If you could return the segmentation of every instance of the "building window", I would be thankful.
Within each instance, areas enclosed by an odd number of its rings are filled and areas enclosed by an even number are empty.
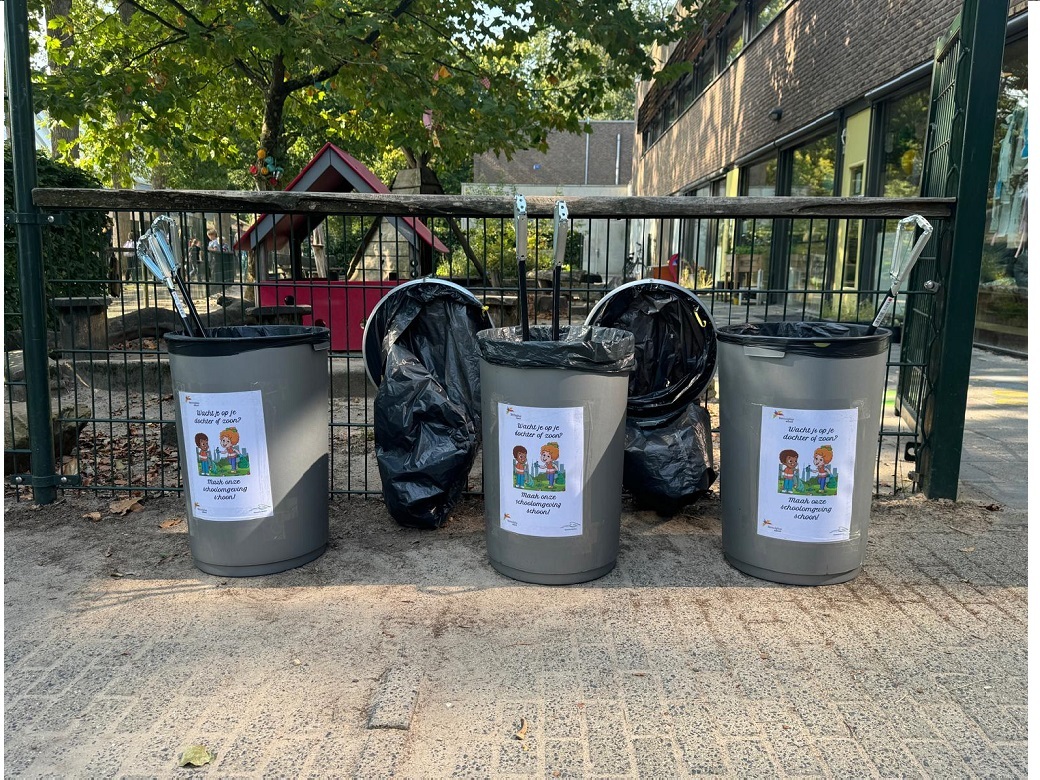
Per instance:
[[[682,239],[679,250],[680,257],[679,280],[684,286],[700,289],[715,287],[716,280],[723,277],[718,273],[723,263],[719,250],[720,227],[721,221],[717,219],[682,219]],[[724,193],[724,179],[720,179],[702,186],[687,194],[698,197],[712,197]]]
[[[697,94],[703,93],[716,76],[715,66],[716,62],[714,47],[708,46],[702,55],[697,65],[696,74],[696,90]]]
[[[725,276],[726,286],[747,289],[765,289],[769,283],[769,263],[773,224],[772,219],[746,219],[737,221],[734,233],[734,243]],[[777,194],[777,157],[747,167],[742,171],[740,194],[750,196],[772,196]]]
[[[677,116],[676,108],[677,102],[677,96],[674,92],[666,99],[663,111],[662,124],[662,130],[668,128],[675,120]]]
[[[882,132],[882,163],[879,193],[886,197],[914,197],[919,195],[923,165],[923,150],[928,118],[928,90],[920,90],[897,99],[887,104]]]
[[[744,26],[745,16],[743,11],[737,11],[727,24],[721,36],[721,48],[720,71],[729,66],[743,50],[745,41],[744,34]]]
[[[1026,122],[1028,103],[1027,43],[1024,38],[1005,45],[992,155],[985,239],[982,251],[982,264],[974,340],[981,343],[1020,353],[1027,353],[1028,263],[1026,212],[1026,194],[1028,167],[1028,154]]]
[[[679,113],[682,114],[693,102],[695,95],[693,73],[684,76],[679,83],[678,88],[678,99]]]
[[[768,25],[773,19],[777,17],[782,9],[788,4],[789,0],[755,0],[753,7],[752,18],[752,35],[756,35]]]
[[[858,164],[850,169],[851,174],[850,191],[850,196],[862,196],[864,192],[864,164]]]
[[[927,85],[922,85],[913,91],[897,96],[879,105],[876,111],[880,123],[874,133],[868,159],[872,159],[867,185],[868,194],[890,197],[915,197],[919,195],[924,161],[923,154],[928,120],[929,92]],[[892,254],[898,224],[897,220],[870,220],[865,230],[863,249],[863,259],[870,258],[860,283],[863,288],[885,289],[889,285]]]
[[[818,219],[791,219],[791,227],[786,285],[789,290],[820,291],[833,286],[830,270],[830,244],[835,225],[834,220]],[[791,174],[790,195],[795,196],[832,196],[836,194],[837,137],[834,132],[791,150]],[[801,302],[811,306],[822,302],[803,294]]]
[[[840,274],[843,288],[856,288],[858,279],[858,260],[860,252],[863,225],[863,221],[858,219],[850,219],[847,223],[844,245],[843,262]],[[850,196],[860,196],[864,195],[865,175],[865,165],[861,163],[849,168],[850,177],[849,190]]]

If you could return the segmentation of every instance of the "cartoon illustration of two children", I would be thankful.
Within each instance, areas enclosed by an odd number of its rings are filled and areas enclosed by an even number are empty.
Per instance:
[[[219,434],[220,447],[215,451],[216,459],[225,458],[232,474],[238,474],[238,462],[241,455],[241,449],[239,445],[240,437],[239,433],[235,427],[228,427]],[[200,432],[195,435],[196,452],[200,475],[210,475],[212,462],[215,466],[215,461],[210,451],[209,438],[205,433]]]
[[[556,479],[560,470],[559,463],[560,451],[558,442],[550,441],[541,446],[539,453],[539,460],[548,482],[548,489],[556,490]],[[527,468],[528,453],[526,447],[518,445],[513,448],[513,470],[515,487],[522,488],[536,489],[533,476],[528,481]]]
[[[828,481],[832,474],[831,463],[833,459],[833,448],[829,445],[823,445],[814,451],[813,457],[812,478],[818,482],[818,490],[820,494],[824,494],[826,490]],[[780,476],[782,480],[782,486],[778,492],[787,493],[794,493],[798,483],[798,453],[791,449],[785,449],[779,453],[779,460],[781,465]],[[811,492],[808,486],[804,492]]]

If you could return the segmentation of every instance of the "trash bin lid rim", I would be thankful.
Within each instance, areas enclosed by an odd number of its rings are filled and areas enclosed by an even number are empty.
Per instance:
[[[368,381],[375,387],[379,387],[383,374],[382,365],[381,344],[384,334],[380,334],[377,343],[369,345],[370,333],[371,329],[371,338],[376,339],[375,331],[371,326],[376,317],[378,311],[389,298],[404,289],[424,284],[437,284],[447,286],[470,298],[483,309],[484,304],[469,290],[456,283],[443,279],[431,276],[427,276],[407,281],[390,289],[379,298],[366,318],[362,338],[362,361]],[[494,327],[490,314],[485,310],[484,314],[488,322]],[[373,361],[378,361],[377,365],[373,365]],[[373,351],[369,356],[369,349]],[[378,379],[374,374],[378,373]]]
[[[671,291],[692,303],[697,313],[705,319],[703,330],[712,339],[717,340],[718,328],[710,311],[692,290],[670,280],[651,278],[649,279],[638,279],[624,284],[607,293],[590,311],[585,321],[585,325],[590,325],[595,318],[599,317],[610,299],[644,286]],[[671,407],[673,402],[657,399],[647,402],[645,396],[629,397],[629,411],[637,414],[641,412],[656,414],[661,409]],[[717,354],[707,373],[689,387],[696,385],[696,397],[700,396],[710,385],[717,371]],[[653,395],[656,390],[645,395]]]
[[[329,328],[316,326],[276,325],[236,325],[206,328],[207,334],[215,330],[229,329],[248,330],[270,330],[277,329],[283,331],[278,333],[259,333],[238,336],[216,335],[208,335],[204,337],[193,336],[180,332],[169,332],[163,335],[169,353],[214,356],[234,354],[240,351],[284,346],[321,344],[332,340]]]
[[[803,346],[817,344],[825,345],[833,342],[874,341],[893,336],[892,330],[881,326],[872,334],[858,333],[854,335],[816,336],[799,336],[789,337],[772,334],[759,334],[739,333],[735,331],[748,325],[764,325],[781,323],[759,323],[746,322],[721,326],[717,331],[718,340],[730,343],[747,343],[753,341],[780,340],[784,342]],[[858,323],[828,322],[820,322],[816,324],[839,325],[849,327],[867,329],[870,325]]]
[[[330,339],[330,328],[321,326],[285,325],[221,325],[206,328],[207,335],[212,331],[231,328],[240,329],[266,329],[279,328],[288,331],[280,333],[253,334],[240,336],[208,335],[203,337],[193,336],[182,332],[172,331],[163,335],[163,339],[169,341],[214,343],[218,342],[265,341],[272,341],[288,338],[310,337],[317,341]]]
[[[625,283],[604,295],[592,308],[586,318],[585,325],[593,325],[593,319],[597,317],[611,298],[616,297],[624,291],[628,291],[640,286],[649,286],[670,289],[692,300],[707,319],[712,331],[717,332],[718,328],[711,313],[693,291],[677,283],[664,279],[639,279]]]

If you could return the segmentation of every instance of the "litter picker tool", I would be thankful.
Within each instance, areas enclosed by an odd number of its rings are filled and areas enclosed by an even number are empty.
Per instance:
[[[137,243],[137,252],[143,263],[156,279],[164,283],[169,291],[175,307],[185,327],[185,331],[188,335],[206,338],[205,329],[183,280],[179,277],[177,263],[170,245],[161,227],[165,223],[173,224],[173,220],[164,214],[154,219],[150,227]]]
[[[522,341],[530,341],[527,295],[526,265],[527,259],[527,243],[528,235],[526,198],[521,194],[516,194],[514,202],[514,214],[516,241],[516,248],[518,275],[519,309]]]
[[[552,299],[552,324],[551,337],[553,341],[559,341],[560,329],[560,306],[562,265],[566,248],[566,241],[569,230],[569,214],[565,202],[561,200],[556,202],[554,214],[553,254]]]
[[[892,284],[872,323],[867,330],[867,335],[874,334],[892,308],[900,288],[918,259],[933,232],[933,226],[921,215],[911,215],[898,222],[894,243],[890,273]],[[920,228],[922,232],[916,243],[912,245],[904,265],[899,251],[905,242],[909,247],[915,228]],[[903,235],[908,235],[908,240],[903,240]]]

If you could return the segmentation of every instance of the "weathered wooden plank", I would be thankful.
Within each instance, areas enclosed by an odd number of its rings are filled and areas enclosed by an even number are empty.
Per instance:
[[[87,209],[190,212],[339,214],[373,216],[474,217],[513,218],[513,198],[506,196],[419,195],[387,194],[157,190],[39,189],[33,191],[35,205],[47,209]],[[953,198],[914,198],[910,199],[809,197],[625,197],[590,196],[565,198],[571,218],[901,218],[913,213],[932,218],[949,218],[956,204]],[[527,197],[527,211],[531,217],[551,217],[557,198],[549,196]]]

